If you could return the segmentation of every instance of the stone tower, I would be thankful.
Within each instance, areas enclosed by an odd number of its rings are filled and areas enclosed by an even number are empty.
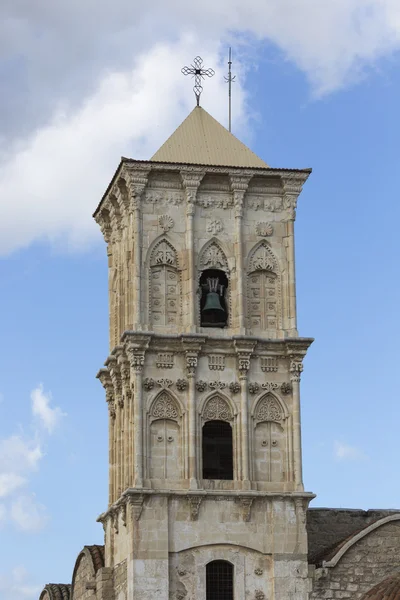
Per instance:
[[[305,600],[308,596],[305,515],[312,494],[303,492],[299,389],[303,358],[312,340],[297,336],[294,248],[294,226],[297,198],[311,170],[272,169],[198,106],[148,162],[123,158],[94,215],[107,243],[109,268],[110,354],[98,375],[105,389],[109,410],[109,502],[107,511],[99,517],[105,529],[105,572],[111,574],[100,591],[103,600]]]

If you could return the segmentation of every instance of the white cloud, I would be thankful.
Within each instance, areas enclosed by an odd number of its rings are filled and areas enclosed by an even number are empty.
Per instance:
[[[26,478],[19,475],[15,473],[0,473],[0,498],[7,496],[11,494],[26,483]]]
[[[73,246],[86,244],[100,238],[98,228],[91,216],[115,169],[121,154],[143,157],[150,156],[194,106],[194,96],[191,90],[192,86],[180,73],[183,56],[194,56],[196,46],[192,38],[188,37],[176,45],[158,46],[145,56],[139,57],[136,67],[131,71],[108,74],[102,81],[96,91],[79,111],[70,115],[59,112],[50,124],[37,132],[18,150],[10,153],[10,159],[0,170],[1,200],[8,205],[0,224],[0,253],[6,253],[39,238],[55,240],[67,236],[68,243]],[[219,77],[208,82],[205,104],[217,118],[224,119],[226,112],[226,87],[221,72]],[[243,120],[244,95],[237,85],[235,115],[238,126]],[[219,61],[216,47],[204,56],[206,64],[215,64]]]
[[[282,57],[296,64],[307,75],[315,94],[325,94],[355,81],[382,58],[400,49],[400,6],[397,0],[251,0],[205,0],[200,4],[172,0],[168,3],[157,0],[142,6],[139,15],[135,4],[126,0],[104,0],[100,3],[72,1],[64,5],[49,3],[3,2],[3,21],[15,34],[0,29],[0,51],[26,58],[25,68],[16,72],[16,84],[26,88],[24,77],[30,77],[29,98],[15,90],[11,103],[20,123],[22,111],[15,110],[13,102],[23,97],[24,107],[34,105],[33,96],[38,93],[37,112],[43,104],[47,108],[37,124],[34,115],[27,116],[29,132],[19,139],[4,137],[0,175],[2,219],[0,223],[0,254],[6,254],[38,240],[46,240],[76,249],[92,244],[101,237],[91,216],[114,171],[120,154],[147,159],[187,114],[194,104],[190,82],[180,74],[180,68],[201,50],[205,63],[216,68],[217,74],[207,85],[203,98],[204,106],[220,120],[226,121],[226,86],[222,77],[226,70],[226,56],[221,57],[221,42],[236,37],[235,47],[240,49],[244,65],[235,61],[235,74],[240,75],[255,59],[249,55],[254,40],[269,40],[281,51]],[[243,130],[248,116],[242,78],[238,77],[235,87],[234,119],[236,132]],[[69,41],[73,32],[75,52],[71,52]],[[177,40],[177,33],[195,31]]]
[[[45,506],[37,502],[34,493],[30,495],[20,496],[11,504],[10,513],[12,519],[19,530],[30,533],[35,533],[44,528],[48,520],[48,517]]]
[[[365,453],[360,449],[354,446],[352,446],[340,441],[334,441],[334,455],[337,460],[345,461],[349,461],[360,460],[367,458],[366,457]]]
[[[40,385],[31,392],[32,410],[33,415],[37,417],[49,434],[52,434],[66,413],[63,413],[60,407],[50,407],[51,399],[51,394],[45,394],[42,385]]]
[[[0,574],[0,591],[2,600],[23,600],[33,598],[37,599],[41,590],[41,586],[33,583],[29,574],[23,566],[17,566],[10,571],[12,572],[5,574]]]
[[[0,473],[22,473],[31,471],[36,469],[40,460],[42,459],[43,455],[39,441],[35,439],[33,440],[24,439],[21,435],[13,435],[0,441]]]

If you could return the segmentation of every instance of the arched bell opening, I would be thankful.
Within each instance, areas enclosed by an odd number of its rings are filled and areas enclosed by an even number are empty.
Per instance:
[[[223,328],[227,326],[228,320],[228,309],[227,305],[226,294],[229,282],[225,272],[218,269],[208,269],[202,272],[200,279],[200,305],[201,327],[214,327]]]
[[[233,480],[233,438],[231,424],[225,421],[213,420],[205,423],[203,427],[202,434],[203,470],[203,479]]]

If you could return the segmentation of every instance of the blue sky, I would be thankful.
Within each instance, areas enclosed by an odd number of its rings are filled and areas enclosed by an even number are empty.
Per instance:
[[[223,123],[227,123],[225,72],[228,40],[234,47],[234,132],[273,167],[314,168],[299,200],[296,227],[296,250],[299,334],[316,338],[305,363],[302,385],[304,476],[306,489],[318,494],[313,506],[369,508],[394,508],[400,505],[397,444],[400,413],[396,380],[399,331],[398,237],[399,209],[397,182],[400,130],[398,115],[400,85],[397,26],[400,10],[391,2],[339,2],[326,5],[326,15],[310,0],[301,0],[306,19],[274,2],[250,2],[250,13],[240,16],[240,4],[231,6],[234,14],[222,25],[224,4],[204,3],[205,16],[192,7],[178,23],[150,28],[145,14],[134,42],[135,26],[107,20],[107,10],[101,11],[85,33],[81,24],[84,9],[72,1],[67,18],[44,3],[35,12],[24,2],[18,15],[10,4],[0,76],[8,87],[0,107],[6,117],[0,137],[0,179],[2,218],[0,225],[0,308],[3,315],[0,390],[0,531],[2,550],[0,597],[5,600],[35,599],[46,582],[70,582],[75,557],[84,544],[103,543],[102,528],[95,519],[107,504],[107,414],[103,390],[95,377],[108,353],[107,280],[106,247],[91,216],[122,155],[147,159],[195,105],[190,83],[179,71],[199,52],[217,72],[212,82],[206,82],[202,105]],[[72,29],[76,30],[76,51],[66,52]],[[171,19],[181,9],[179,1],[171,3]],[[100,44],[97,34],[107,28],[108,34]],[[24,37],[19,48],[15,43],[15,33]]]

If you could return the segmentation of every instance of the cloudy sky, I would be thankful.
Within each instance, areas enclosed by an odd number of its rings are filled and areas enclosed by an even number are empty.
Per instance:
[[[202,105],[225,125],[227,121],[227,87],[224,81],[228,45],[234,48],[234,132],[272,166],[315,169],[300,198],[296,234],[300,334],[317,338],[307,358],[302,387],[305,488],[318,494],[314,506],[398,507],[400,490],[397,454],[399,409],[396,379],[399,328],[398,239],[399,206],[398,197],[400,8],[398,0],[210,0],[204,2],[100,0],[0,0],[0,204],[0,294],[2,354],[0,372],[0,530],[3,551],[0,572],[0,597],[4,600],[36,599],[45,582],[70,582],[75,557],[84,544],[102,543],[102,528],[94,521],[107,503],[107,417],[103,391],[94,376],[107,355],[107,282],[105,245],[91,216],[121,157],[149,158],[195,105],[191,82],[179,71],[199,53],[217,75],[205,84]]]

